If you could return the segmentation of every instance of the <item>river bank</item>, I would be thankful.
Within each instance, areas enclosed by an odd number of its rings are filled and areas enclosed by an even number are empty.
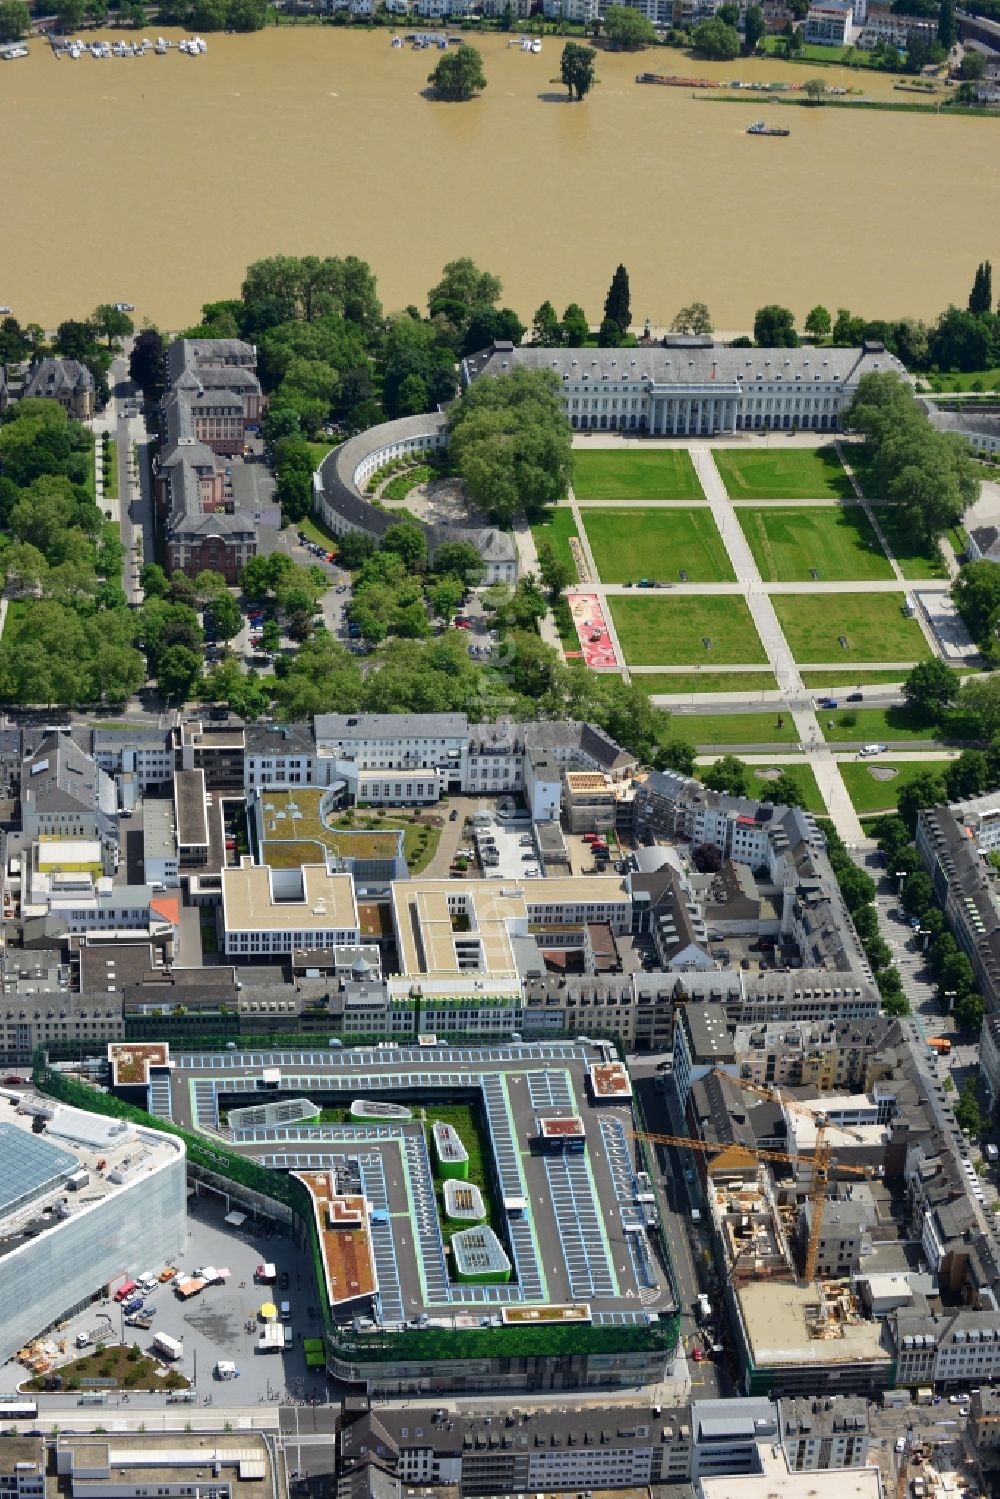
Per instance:
[[[691,98],[707,102],[752,104],[759,108],[762,104],[800,106],[812,111],[824,109],[871,110],[904,113],[930,114],[941,117],[965,117],[996,120],[1000,117],[1000,108],[949,104],[941,97],[922,103],[911,100],[873,100],[865,98],[825,97],[817,101],[801,94],[776,93],[748,95],[735,92],[731,94],[692,93]]]
[[[434,103],[424,96],[433,53],[391,48],[390,31],[283,25],[250,35],[211,34],[208,52],[195,60],[55,61],[41,45],[3,70],[5,242],[0,297],[22,319],[48,326],[109,300],[135,303],[136,316],[175,329],[197,320],[202,302],[235,294],[248,261],[273,253],[354,253],[373,265],[386,309],[422,302],[445,261],[466,253],[504,278],[504,299],[528,322],[541,301],[579,302],[596,323],[616,263],[629,266],[633,322],[668,326],[680,306],[706,300],[718,327],[748,327],[761,303],[782,301],[802,317],[817,301],[873,316],[935,316],[950,300],[964,305],[975,264],[1000,242],[1000,196],[995,191],[995,155],[978,118],[964,117],[893,96],[893,76],[827,68],[823,81],[903,108],[821,107],[800,111],[791,137],[772,153],[747,138],[740,113],[696,109],[685,90],[636,86],[637,55],[600,52],[597,88],[582,104],[570,103],[557,78],[562,39],[545,36],[541,56],[507,47],[508,36],[478,36],[488,82],[483,96],[467,104]],[[720,79],[803,82],[802,67],[754,57],[727,64],[697,63],[697,72]],[[655,49],[658,71],[691,71],[686,54]],[[764,95],[748,95],[760,113]]]

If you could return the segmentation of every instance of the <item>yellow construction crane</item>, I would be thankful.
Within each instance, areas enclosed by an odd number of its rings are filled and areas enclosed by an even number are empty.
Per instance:
[[[812,1167],[814,1177],[809,1199],[814,1202],[825,1201],[825,1191],[831,1157],[829,1149],[822,1156],[818,1150],[811,1154],[786,1152],[739,1145],[729,1146],[688,1137],[649,1132],[630,1131],[631,1137],[653,1143],[690,1149],[706,1155],[719,1155],[730,1149],[742,1152],[753,1160],[807,1165]],[[810,1282],[815,1279],[816,1254],[819,1241],[819,1232],[810,1233],[810,1250],[807,1254],[803,1280]],[[868,1168],[838,1164],[838,1171],[863,1177],[868,1175]],[[822,1209],[817,1213],[814,1206],[813,1220],[822,1218]],[[822,1181],[822,1190],[817,1193],[817,1181]]]
[[[813,1174],[808,1195],[810,1206],[810,1227],[804,1266],[804,1279],[810,1283],[815,1277],[823,1219],[827,1198],[830,1165],[834,1158],[833,1150],[824,1139],[829,1121],[824,1113],[798,1100],[784,1097],[777,1088],[740,1078],[733,1080],[740,1089],[751,1091],[778,1103],[792,1111],[806,1115],[813,1121],[816,1131]],[[838,1169],[865,1176],[870,1174],[868,1168],[854,1168],[841,1165]],[[837,1126],[864,1144],[863,1135],[853,1129]]]

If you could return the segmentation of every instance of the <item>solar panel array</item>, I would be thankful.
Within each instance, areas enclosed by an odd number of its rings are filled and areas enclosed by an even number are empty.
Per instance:
[[[419,1246],[427,1304],[447,1304],[450,1298],[449,1280],[434,1191],[433,1179],[424,1136],[421,1131],[407,1135],[404,1146],[414,1209],[414,1226]]]
[[[148,1088],[149,1110],[153,1115],[168,1120],[172,1120],[172,1102],[169,1076],[161,1072],[151,1070]]]
[[[585,1156],[560,1155],[546,1159],[545,1168],[571,1294],[575,1300],[615,1296],[619,1294],[610,1262],[592,1182]]]
[[[528,1074],[529,1097],[533,1110],[548,1108],[562,1108],[575,1112],[575,1104],[568,1077],[565,1072],[546,1069],[532,1072]]]

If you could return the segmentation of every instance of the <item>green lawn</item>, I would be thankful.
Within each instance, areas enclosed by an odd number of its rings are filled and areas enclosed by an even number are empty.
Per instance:
[[[786,709],[778,707],[768,711],[752,713],[686,714],[673,713],[665,717],[662,735],[665,740],[682,738],[695,745],[710,747],[721,745],[744,745],[797,742],[798,736],[791,713]]]
[[[839,767],[844,783],[858,814],[871,814],[895,810],[898,796],[902,788],[913,778],[924,773],[943,774],[950,762],[943,760],[928,759],[901,762],[880,757],[868,761],[841,762]],[[881,781],[872,776],[872,769],[892,769],[897,772],[889,781]]]
[[[887,707],[852,708],[830,711],[818,709],[817,715],[824,737],[831,742],[853,742],[866,743],[888,741],[920,741],[937,737],[938,731],[935,723],[927,723],[906,704]],[[827,727],[832,720],[833,728]]]
[[[805,810],[814,814],[825,815],[827,811],[812,768],[809,764],[783,764],[772,767],[754,764],[747,767],[750,773],[750,794],[762,798],[767,796],[768,779],[761,775],[761,771],[776,770],[790,777],[798,786],[802,796],[802,804]]]
[[[690,457],[686,450],[639,451],[623,450],[574,450],[573,489],[577,500],[704,500],[703,494]]]
[[[580,513],[602,582],[609,583],[637,582],[642,577],[678,582],[681,568],[692,582],[735,581],[735,573],[709,507],[696,508],[584,510]]]
[[[633,597],[614,596],[608,600],[625,657],[631,665],[679,665],[718,661],[726,665],[766,663],[766,656],[745,601],[737,596],[705,597],[670,597],[637,595]]]
[[[898,669],[867,669],[861,666],[856,667],[846,667],[836,671],[803,671],[801,675],[804,686],[810,688],[841,689],[845,692],[885,683],[895,683],[904,681],[906,672]]]
[[[337,537],[320,521],[311,516],[294,523],[293,529],[297,532],[301,531],[312,541],[320,545],[325,545],[330,550],[337,550]]]
[[[831,445],[819,448],[778,448],[761,451],[745,451],[737,449],[713,449],[713,457],[730,498],[738,500],[853,498],[853,490],[848,476]]]
[[[740,692],[748,693],[777,689],[776,677],[770,672],[716,672],[706,671],[702,673],[645,673],[633,676],[633,682],[651,695],[662,694]]]
[[[793,655],[800,662],[865,661],[916,661],[927,658],[931,653],[917,621],[903,617],[901,610],[904,594],[845,593],[825,596],[821,601],[811,594],[776,594],[771,600]],[[840,644],[841,637],[846,639],[846,647]]]
[[[950,392],[987,392],[1000,390],[1000,367],[985,370],[924,377],[929,383],[933,391]]]
[[[318,468],[326,457],[338,444],[332,441],[326,441],[322,442],[309,442],[308,445],[314,464]]]
[[[905,578],[914,580],[939,579],[948,576],[939,548],[935,545],[930,555],[917,547],[895,508],[889,505],[879,505],[874,508],[875,516],[887,539],[891,550]]]
[[[847,506],[778,507],[770,508],[740,507],[735,511],[764,582],[787,581],[818,581],[884,579],[893,577],[892,569],[860,504]]]
[[[543,542],[548,542],[552,547],[556,557],[571,567],[573,580],[577,580],[577,569],[569,545],[569,540],[578,536],[572,512],[569,508],[557,508],[551,512],[550,520],[531,527],[531,532],[537,549]]]

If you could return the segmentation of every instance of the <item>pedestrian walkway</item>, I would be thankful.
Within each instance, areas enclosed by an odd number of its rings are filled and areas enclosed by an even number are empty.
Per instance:
[[[539,564],[534,538],[526,518],[521,514],[515,520],[512,527],[519,560],[519,575],[523,577],[530,573],[537,578],[539,574]],[[551,611],[547,611],[539,622],[539,632],[543,641],[557,651],[562,660],[564,656],[562,645]]]

